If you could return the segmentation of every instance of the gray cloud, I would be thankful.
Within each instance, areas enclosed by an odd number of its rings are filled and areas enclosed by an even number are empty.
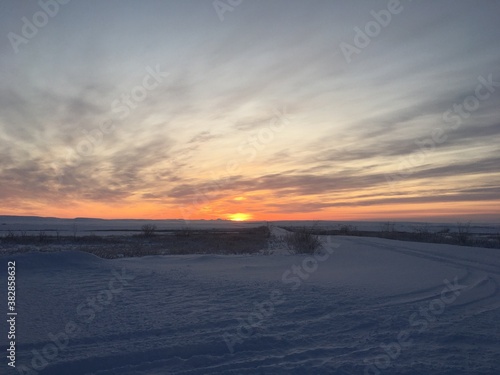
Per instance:
[[[497,200],[499,121],[500,88],[455,131],[441,119],[442,114],[473,93],[479,76],[491,74],[500,82],[498,42],[500,33],[497,17],[500,7],[496,1],[478,5],[467,1],[405,2],[405,9],[348,65],[339,47],[340,41],[352,42],[354,26],[363,27],[371,17],[370,10],[386,8],[386,0],[367,3],[317,1],[313,6],[302,1],[244,2],[221,23],[210,1],[155,2],[139,5],[131,1],[92,1],[70,3],[15,55],[6,37],[0,43],[2,82],[0,89],[0,178],[3,182],[0,197],[14,207],[84,200],[106,203],[135,199],[153,200],[174,205],[192,202],[199,194],[207,193],[211,200],[236,192],[270,193],[294,204],[262,201],[271,212],[315,212],[338,206]],[[273,117],[272,109],[285,107],[295,121],[259,151],[259,155],[228,181],[202,181],[198,176],[222,169],[226,161],[238,159],[237,147],[247,135],[268,125]],[[437,146],[399,182],[402,192],[383,193],[387,175],[398,173],[401,161],[420,151],[417,141],[431,137],[434,129],[445,128],[447,140]],[[128,116],[118,120],[111,104],[142,85],[147,67],[159,66],[170,74],[142,100],[133,102]],[[21,18],[38,11],[38,5],[8,0],[1,5],[0,33],[21,32]],[[85,137],[84,131],[94,131],[107,119],[114,119],[115,130],[105,136],[94,152],[71,163],[64,159],[67,150],[74,150]],[[452,193],[426,191],[425,184],[432,180],[442,181]],[[469,186],[456,189],[453,179],[470,181]],[[414,186],[416,196],[409,195],[410,186]]]

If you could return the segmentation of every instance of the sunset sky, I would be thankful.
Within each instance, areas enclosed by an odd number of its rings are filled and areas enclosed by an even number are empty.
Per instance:
[[[63,217],[294,220],[451,220],[500,221],[500,1],[433,1],[221,0],[107,0],[37,1],[3,0],[0,5],[0,72],[0,215],[31,215]]]

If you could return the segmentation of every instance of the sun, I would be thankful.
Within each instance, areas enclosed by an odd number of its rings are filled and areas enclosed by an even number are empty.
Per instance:
[[[251,219],[252,216],[250,214],[240,213],[236,213],[234,214],[228,214],[227,217],[232,221],[245,221]]]

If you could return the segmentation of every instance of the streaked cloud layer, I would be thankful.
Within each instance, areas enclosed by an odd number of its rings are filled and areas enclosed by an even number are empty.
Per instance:
[[[257,219],[420,219],[500,220],[500,30],[498,1],[372,1],[368,2],[287,0],[227,2],[185,0],[171,1],[71,1],[67,3],[4,1],[0,7],[0,68],[3,80],[0,89],[0,214],[27,214],[68,217],[229,218],[238,213]],[[346,55],[346,44],[357,52]]]

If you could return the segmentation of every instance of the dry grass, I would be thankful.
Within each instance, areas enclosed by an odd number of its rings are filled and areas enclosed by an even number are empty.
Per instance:
[[[12,253],[30,251],[50,251],[75,250],[88,252],[103,258],[133,257],[151,255],[198,254],[249,254],[256,253],[266,248],[269,235],[269,228],[264,227],[233,230],[194,230],[184,229],[167,234],[155,230],[146,232],[142,229],[142,234],[115,236],[98,236],[94,234],[87,236],[76,237],[72,236],[49,235],[45,232],[41,232],[35,235],[18,235],[10,232],[0,240],[0,252],[7,253]]]
[[[322,245],[318,235],[313,234],[314,228],[309,228],[303,227],[301,228],[296,228],[291,232],[286,234],[283,239],[288,249],[292,252],[296,254],[313,254],[320,249]]]

